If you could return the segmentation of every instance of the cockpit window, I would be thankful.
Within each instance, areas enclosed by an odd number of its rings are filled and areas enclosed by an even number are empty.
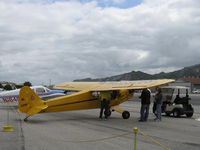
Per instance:
[[[46,92],[50,92],[50,90],[46,88]]]
[[[36,93],[45,93],[45,89],[43,88],[36,88]]]

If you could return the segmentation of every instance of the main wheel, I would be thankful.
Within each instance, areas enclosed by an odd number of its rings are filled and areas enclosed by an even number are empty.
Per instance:
[[[176,117],[180,117],[180,110],[179,109],[175,109],[173,112],[173,116]]]
[[[110,117],[111,115],[111,110],[106,111],[108,112],[104,111],[105,116],[106,114],[107,112],[107,116]]]
[[[123,119],[128,119],[130,117],[130,113],[128,111],[124,111],[122,114]]]

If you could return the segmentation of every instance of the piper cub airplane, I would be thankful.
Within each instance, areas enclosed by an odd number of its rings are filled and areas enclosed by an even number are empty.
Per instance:
[[[130,116],[130,113],[127,111],[123,111],[118,105],[124,102],[131,98],[134,94],[134,90],[140,90],[145,88],[149,88],[170,83],[175,81],[171,79],[161,79],[159,80],[150,80],[132,81],[110,82],[67,82],[54,86],[54,89],[57,89],[69,91],[78,91],[69,95],[59,97],[44,101],[40,99],[40,98],[33,90],[26,86],[21,88],[19,97],[18,112],[26,113],[27,117],[24,120],[26,121],[29,116],[39,113],[46,113],[53,112],[68,111],[79,110],[100,108],[100,104],[99,95],[102,92],[109,91],[112,96],[109,106],[110,110],[111,110],[121,113],[123,118],[127,120]],[[110,116],[112,112],[110,111]]]

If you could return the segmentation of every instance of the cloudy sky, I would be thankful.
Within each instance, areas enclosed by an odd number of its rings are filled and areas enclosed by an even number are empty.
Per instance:
[[[87,77],[96,78],[106,77],[137,70],[143,71],[147,73],[169,72],[184,67],[200,63],[200,0],[0,0],[0,81],[10,81],[18,83],[22,83],[29,80],[33,85],[42,84],[49,84],[50,80],[54,84]]]

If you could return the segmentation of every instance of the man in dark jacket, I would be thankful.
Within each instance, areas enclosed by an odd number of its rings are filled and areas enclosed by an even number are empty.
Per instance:
[[[140,121],[139,119],[140,122],[147,121],[149,113],[149,109],[150,103],[151,94],[149,89],[146,88],[144,89],[143,90],[140,97],[141,99],[141,108],[140,112],[141,116],[140,117]]]

